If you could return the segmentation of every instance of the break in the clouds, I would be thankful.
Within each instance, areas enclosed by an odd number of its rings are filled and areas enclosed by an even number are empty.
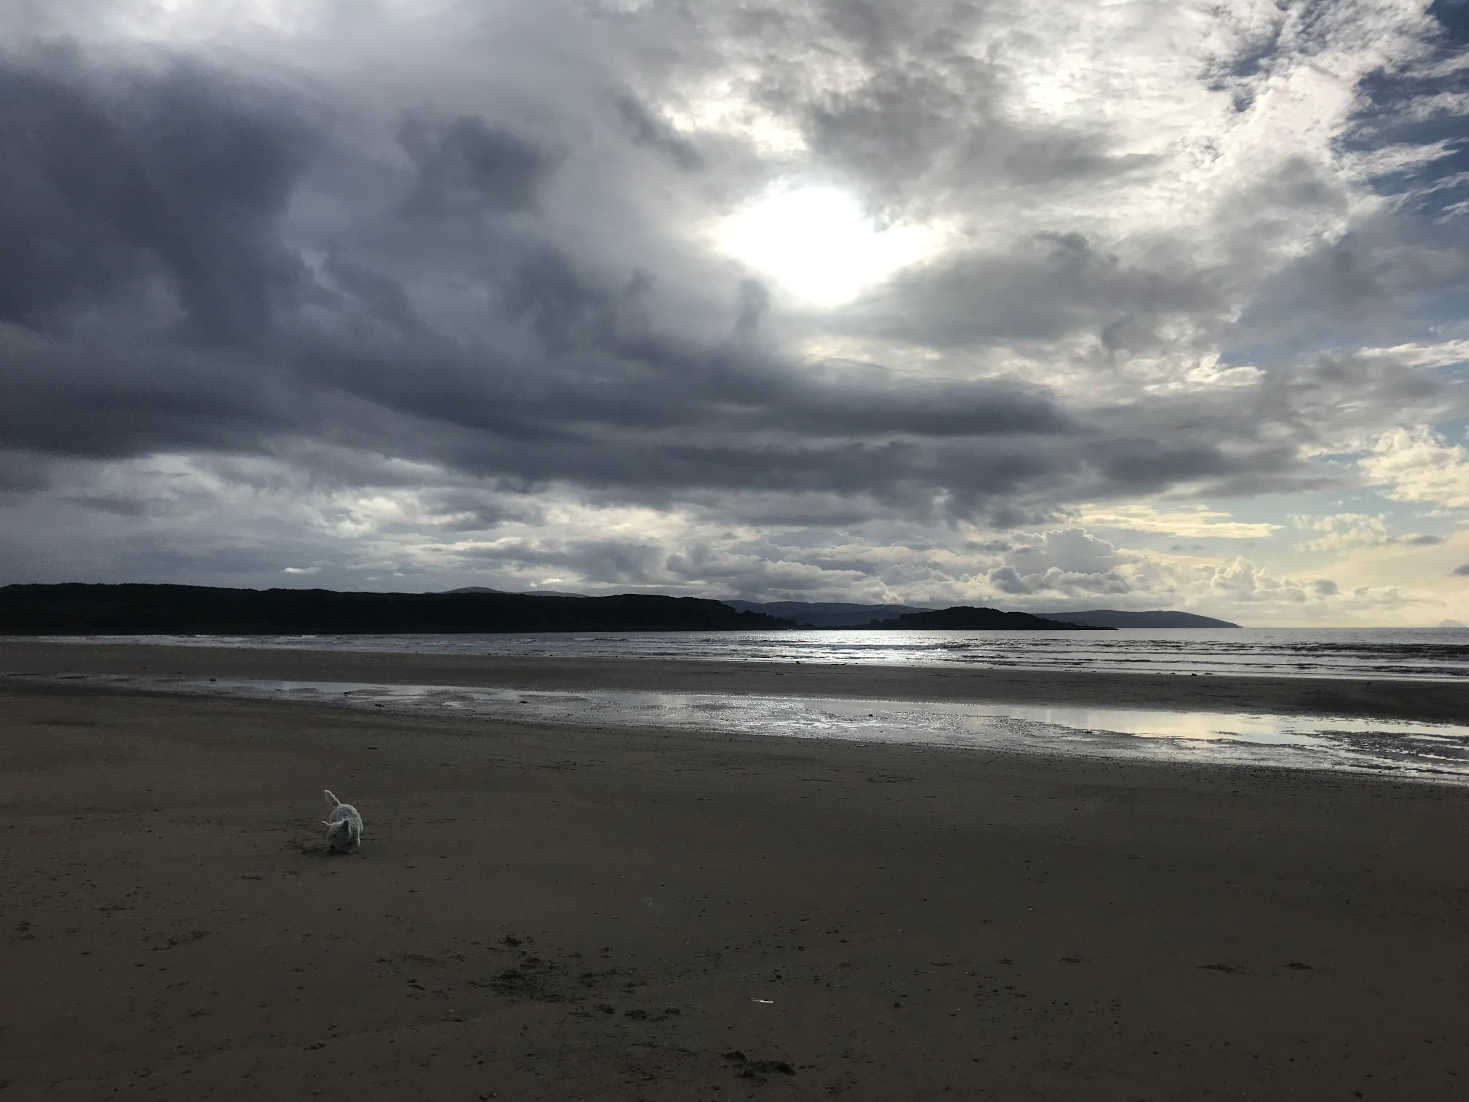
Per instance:
[[[1463,2],[987,3],[597,0],[340,4],[314,0],[20,0],[0,13],[0,578],[430,589],[463,585],[1042,608],[1184,608],[1250,623],[1428,623],[1469,617],[1463,562],[1469,551],[1469,19]]]

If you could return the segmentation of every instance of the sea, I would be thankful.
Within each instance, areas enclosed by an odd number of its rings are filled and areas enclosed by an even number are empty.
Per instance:
[[[173,690],[317,699],[344,705],[610,728],[638,726],[798,738],[813,738],[1363,773],[1442,783],[1469,784],[1469,628],[1417,629],[1129,629],[1067,632],[913,631],[570,632],[513,634],[70,637],[65,641],[495,656],[598,657],[994,669],[1125,671],[1169,675],[1227,675],[1388,680],[1404,683],[1431,681],[1464,685],[1465,709],[1463,723],[1431,723],[1336,716],[967,702],[956,703],[627,691],[555,692],[417,685],[218,681],[202,685],[170,684]]]

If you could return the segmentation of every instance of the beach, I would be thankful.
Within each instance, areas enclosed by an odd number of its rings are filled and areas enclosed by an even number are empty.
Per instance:
[[[1464,787],[1315,773],[583,726],[555,726],[137,689],[106,678],[263,679],[876,697],[895,700],[1107,701],[1228,711],[1246,707],[1462,722],[1464,688],[1448,684],[815,667],[773,664],[444,659],[430,656],[0,643],[0,830],[4,830],[0,1095],[44,1099],[352,1096],[432,1099],[995,1098],[1454,1098],[1469,1078],[1469,960]],[[367,823],[361,852],[325,854],[323,787],[358,805]]]

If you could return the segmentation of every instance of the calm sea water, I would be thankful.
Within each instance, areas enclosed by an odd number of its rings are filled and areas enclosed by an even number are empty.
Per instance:
[[[1465,721],[1449,724],[1342,717],[986,703],[935,703],[635,692],[543,692],[465,687],[287,682],[167,683],[175,691],[309,699],[351,707],[578,725],[595,728],[628,726],[942,746],[1365,773],[1469,785],[1469,629],[1163,630],[1126,629],[1112,632],[914,632],[800,631],[713,633],[552,633],[515,635],[98,637],[72,640],[470,655],[601,657],[1073,670],[1119,670],[1156,673],[1465,681]]]
[[[1138,672],[1238,674],[1452,680],[1469,679],[1469,628],[1427,629],[1122,629],[1115,631],[1039,632],[969,631],[789,631],[392,635],[97,637],[77,641],[126,641],[218,646],[359,650],[464,655],[587,657],[913,665],[938,667],[1129,670]]]

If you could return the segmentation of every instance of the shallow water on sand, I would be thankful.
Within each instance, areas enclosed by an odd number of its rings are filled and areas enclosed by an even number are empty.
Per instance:
[[[1342,717],[1256,713],[1209,713],[1154,709],[1035,705],[988,702],[947,703],[631,691],[562,692],[361,683],[221,680],[212,682],[167,682],[169,690],[273,698],[284,697],[414,714],[432,713],[592,728],[650,727],[664,730],[689,729],[747,735],[845,740],[1205,763],[1359,772],[1469,784],[1469,725]]]
[[[814,631],[469,633],[449,635],[117,636],[71,637],[54,641],[139,643],[475,656],[708,660],[754,662],[800,662],[947,668],[1005,668],[1350,678],[1469,681],[1469,629],[1123,629],[1115,631]]]

